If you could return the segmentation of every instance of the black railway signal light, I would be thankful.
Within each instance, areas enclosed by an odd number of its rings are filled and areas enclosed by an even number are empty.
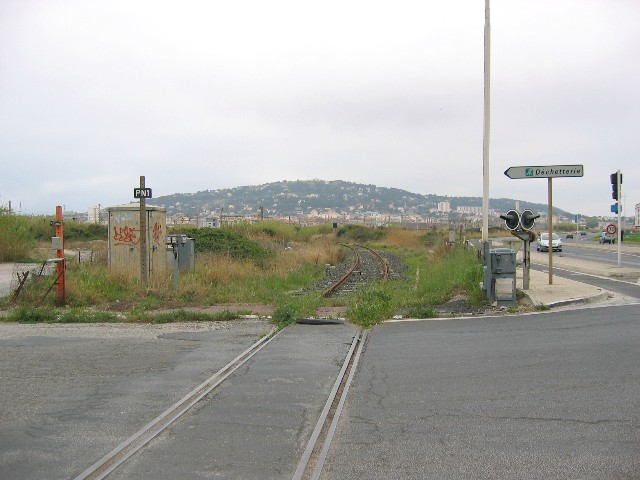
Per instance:
[[[513,231],[517,230],[520,226],[520,214],[515,210],[510,210],[505,214],[500,216],[500,218],[505,220],[505,223],[508,229]]]
[[[525,230],[532,230],[535,224],[535,219],[539,218],[541,214],[536,214],[529,209],[525,209],[520,216],[520,221],[521,227]]]
[[[610,179],[612,187],[612,198],[617,201],[621,200],[621,195],[622,173],[618,172],[610,174]]]

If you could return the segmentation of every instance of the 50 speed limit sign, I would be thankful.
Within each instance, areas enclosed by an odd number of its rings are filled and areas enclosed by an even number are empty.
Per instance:
[[[606,233],[610,235],[613,235],[617,233],[617,228],[615,224],[608,224],[606,228]]]

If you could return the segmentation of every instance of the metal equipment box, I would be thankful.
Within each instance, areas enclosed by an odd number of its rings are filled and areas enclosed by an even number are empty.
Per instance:
[[[516,272],[517,264],[515,250],[507,248],[497,248],[488,250],[488,255],[485,254],[485,262],[482,287],[486,292],[487,298],[491,303],[495,303],[499,306],[510,306],[516,304]]]

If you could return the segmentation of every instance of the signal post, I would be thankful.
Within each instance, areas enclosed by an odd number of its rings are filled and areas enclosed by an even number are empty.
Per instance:
[[[617,214],[617,241],[618,245],[617,252],[617,266],[621,267],[621,244],[622,240],[621,219],[621,213],[623,206],[621,205],[622,195],[621,189],[622,187],[622,174],[620,170],[617,170],[616,172],[610,175],[610,179],[612,187],[612,199],[617,202],[611,206],[611,211]]]
[[[523,290],[528,290],[530,283],[530,243],[535,240],[535,234],[531,231],[535,224],[535,219],[539,218],[540,214],[535,214],[531,210],[527,209],[520,213],[515,210],[509,210],[505,215],[501,215],[500,218],[504,219],[507,227],[512,234],[524,242]]]

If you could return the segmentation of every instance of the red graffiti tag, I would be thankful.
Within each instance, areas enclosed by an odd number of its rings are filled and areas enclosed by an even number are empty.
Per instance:
[[[140,242],[140,238],[137,234],[138,230],[131,228],[127,226],[122,227],[118,227],[114,226],[113,228],[114,230],[113,239],[116,243],[116,245],[121,244],[136,245]]]
[[[163,236],[162,225],[157,222],[156,222],[153,227],[153,241],[156,243],[161,243],[161,240],[164,241]]]

